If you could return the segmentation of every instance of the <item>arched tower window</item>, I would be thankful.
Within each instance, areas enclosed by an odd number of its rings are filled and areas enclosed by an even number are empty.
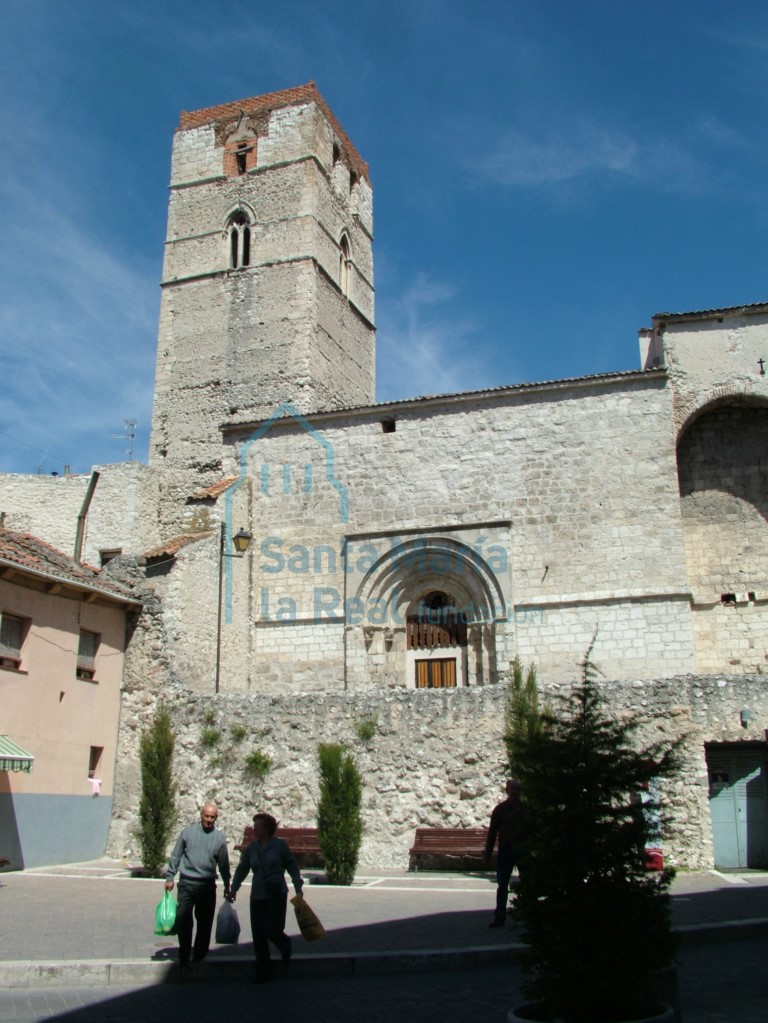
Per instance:
[[[230,219],[228,227],[229,259],[230,268],[235,269],[250,266],[250,225],[247,215],[242,211],[237,211]]]
[[[340,242],[339,273],[339,284],[343,295],[348,298],[349,292],[350,266],[351,265],[350,246],[348,236],[343,233]]]

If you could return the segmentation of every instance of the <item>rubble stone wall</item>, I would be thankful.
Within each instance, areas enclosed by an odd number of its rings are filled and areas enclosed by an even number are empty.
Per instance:
[[[139,849],[133,835],[140,792],[138,739],[161,696],[170,704],[177,737],[175,768],[179,784],[179,823],[192,820],[205,799],[215,799],[220,806],[220,823],[234,846],[256,809],[266,809],[288,826],[315,826],[318,797],[317,745],[321,742],[342,741],[353,751],[364,781],[363,810],[365,826],[360,868],[407,868],[416,826],[453,827],[486,825],[492,806],[502,798],[506,773],[503,734],[507,688],[504,684],[451,690],[306,693],[295,695],[198,694],[189,692],[161,668],[153,680],[124,694],[114,813],[108,853],[136,863]],[[635,713],[651,720],[641,734],[650,741],[661,736],[686,735],[682,774],[662,790],[665,817],[664,850],[668,864],[702,870],[714,864],[704,742],[738,742],[763,738],[768,708],[764,679],[750,676],[685,676],[672,679],[602,682],[605,697],[617,713]],[[270,757],[273,767],[262,781],[250,777],[245,766],[246,755],[256,750]],[[740,725],[739,710],[750,705],[756,722],[747,729]],[[569,685],[542,686],[544,697],[567,694]],[[164,644],[156,635],[158,655]],[[372,724],[374,736],[364,738]]]

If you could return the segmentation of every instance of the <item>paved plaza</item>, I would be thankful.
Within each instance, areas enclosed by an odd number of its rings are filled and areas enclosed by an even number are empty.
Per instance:
[[[391,872],[359,877],[350,889],[310,882],[304,892],[329,932],[324,941],[304,943],[292,918],[287,929],[294,935],[295,954],[289,977],[279,976],[272,984],[252,986],[246,885],[237,903],[244,932],[237,946],[212,946],[209,958],[187,979],[180,980],[174,939],[153,935],[154,908],[162,892],[162,882],[135,878],[125,866],[108,860],[95,863],[0,874],[0,1022],[19,1023],[57,1019],[69,1023],[180,1023],[214,1014],[219,1018],[249,1019],[264,1012],[280,1023],[396,1020],[417,1023],[469,1023],[481,1017],[485,1023],[504,1023],[509,1006],[520,1003],[520,975],[513,958],[519,937],[514,926],[489,930],[495,885],[490,875]],[[762,1023],[766,1019],[764,965],[768,960],[768,874],[723,875],[711,872],[679,875],[673,886],[673,920],[680,936],[679,979],[681,1013],[685,1023]],[[307,880],[319,882],[323,876],[306,871]]]

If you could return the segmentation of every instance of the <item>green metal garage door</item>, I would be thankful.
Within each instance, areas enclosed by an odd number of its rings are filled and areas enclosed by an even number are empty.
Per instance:
[[[723,868],[768,868],[768,786],[766,782],[765,757],[763,751],[735,746],[731,749],[707,750],[707,759],[715,866]]]

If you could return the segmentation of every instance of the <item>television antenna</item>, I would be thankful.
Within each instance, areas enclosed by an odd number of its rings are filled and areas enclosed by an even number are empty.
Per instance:
[[[128,455],[128,460],[132,462],[133,450],[133,443],[135,435],[135,428],[138,420],[130,418],[123,419],[124,434],[112,434],[113,439],[129,441],[129,446],[126,452]]]

